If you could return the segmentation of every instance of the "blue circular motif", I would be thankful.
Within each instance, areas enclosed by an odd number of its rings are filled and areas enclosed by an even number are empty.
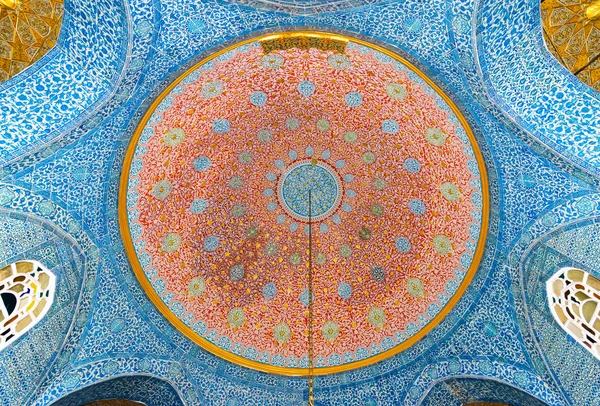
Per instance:
[[[193,164],[194,168],[198,171],[203,171],[209,168],[212,164],[209,158],[203,156],[196,159]]]
[[[214,251],[218,248],[219,244],[219,237],[215,236],[209,236],[205,238],[203,246],[204,246],[204,250],[210,252]]]
[[[207,208],[208,204],[208,202],[202,199],[195,199],[190,206],[190,211],[195,214],[198,214],[202,212]]]
[[[307,219],[309,215],[309,192],[312,192],[312,215],[313,219],[321,218],[334,208],[341,197],[341,192],[335,177],[331,171],[325,167],[318,164],[316,165],[306,162],[294,167],[285,175],[280,186],[280,196],[287,209],[297,216],[303,219]]]
[[[255,105],[261,107],[259,106],[263,106],[266,103],[267,99],[267,94],[263,92],[257,91],[259,92],[253,92],[250,97],[250,102]]]
[[[425,213],[426,212],[426,208],[424,204],[421,200],[417,199],[413,200],[408,204],[409,208],[413,214],[417,215],[421,215]]]
[[[412,173],[415,173],[419,171],[421,167],[421,163],[417,160],[413,158],[408,158],[404,163],[404,168],[408,171]]]
[[[352,293],[352,289],[349,284],[345,283],[346,282],[341,282],[338,287],[338,294],[344,299],[348,299],[350,298]]]
[[[397,133],[399,129],[399,125],[398,124],[395,120],[389,119],[388,120],[384,120],[382,123],[382,130],[384,133],[391,134],[395,134]]]
[[[263,287],[263,294],[266,299],[269,300],[275,297],[277,290],[276,286],[271,282]]]
[[[308,81],[302,81],[298,86],[298,90],[303,96],[307,97],[311,96],[314,92],[315,88],[314,84]]]
[[[307,307],[309,306],[309,293],[308,289],[305,289],[299,296],[299,298],[302,304]]]
[[[379,266],[376,266],[372,268],[371,274],[373,279],[378,282],[383,282],[385,279],[385,272],[384,268]]]
[[[241,280],[244,276],[244,266],[240,264],[236,264],[230,268],[230,278],[235,281]]]
[[[410,250],[410,243],[407,238],[401,237],[397,239],[396,240],[395,245],[396,243],[396,248],[401,252],[409,252]]]
[[[213,123],[212,127],[214,132],[218,134],[228,132],[230,129],[230,124],[228,120],[224,119],[218,119],[213,122]]]
[[[346,94],[345,98],[346,104],[350,107],[356,107],[362,104],[363,99],[361,94],[358,92],[351,92],[347,94]]]

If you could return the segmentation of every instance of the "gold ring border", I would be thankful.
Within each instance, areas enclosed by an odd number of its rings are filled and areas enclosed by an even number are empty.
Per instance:
[[[271,39],[275,36],[288,37],[305,35],[313,37],[349,41],[378,51],[401,63],[417,74],[442,97],[451,108],[465,130],[471,143],[479,168],[482,192],[482,219],[478,245],[471,264],[456,292],[436,316],[414,335],[391,349],[365,359],[337,366],[314,368],[314,375],[323,375],[344,372],[373,364],[397,354],[411,346],[422,338],[441,322],[444,317],[449,313],[463,295],[474,276],[483,255],[487,233],[489,218],[489,202],[488,179],[484,161],[475,137],[468,123],[456,105],[435,83],[408,60],[380,46],[348,36],[315,31],[293,31],[274,34],[272,33],[251,38],[229,46],[205,58],[186,71],[171,83],[150,106],[135,131],[125,156],[120,182],[118,201],[118,214],[121,232],[126,252],[133,270],[143,289],[154,304],[175,328],[204,349],[225,360],[248,368],[264,372],[288,376],[308,376],[308,368],[293,368],[268,365],[239,356],[223,349],[203,338],[172,313],[152,287],[141,266],[137,257],[130,234],[127,207],[127,191],[130,168],[139,138],[149,119],[163,99],[186,77],[202,65],[231,50],[250,43],[267,39]]]

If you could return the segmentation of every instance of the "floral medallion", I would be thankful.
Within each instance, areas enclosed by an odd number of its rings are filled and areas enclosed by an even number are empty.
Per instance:
[[[204,348],[233,362],[270,372],[302,375],[308,366],[308,263],[312,254],[314,281],[313,302],[316,373],[328,373],[359,367],[398,353],[430,331],[457,301],[471,279],[481,257],[487,222],[487,190],[484,166],[468,126],[458,110],[431,81],[404,60],[372,45],[350,39],[344,54],[314,48],[277,50],[265,55],[258,41],[244,42],[202,62],[174,82],[148,111],[130,146],[121,188],[120,215],[124,239],[134,270],[151,299],[175,326]],[[311,233],[313,251],[308,250]]]

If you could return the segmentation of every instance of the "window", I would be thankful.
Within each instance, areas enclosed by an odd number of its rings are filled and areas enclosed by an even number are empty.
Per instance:
[[[53,301],[55,289],[55,276],[38,261],[20,261],[0,269],[0,351],[5,348],[33,327],[45,316]]]
[[[598,313],[600,309],[600,280],[582,270],[573,268],[562,268],[547,281],[547,292],[550,309],[554,317],[564,330],[593,354],[596,358],[600,360],[600,319]]]

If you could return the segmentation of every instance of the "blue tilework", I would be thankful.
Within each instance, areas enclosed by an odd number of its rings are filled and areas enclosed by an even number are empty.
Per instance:
[[[491,213],[486,252],[473,282],[452,312],[426,337],[401,354],[363,369],[317,378],[317,402],[322,405],[419,404],[443,380],[461,375],[500,380],[552,405],[592,404],[599,387],[566,363],[556,348],[570,347],[569,356],[596,371],[559,329],[539,327],[539,337],[531,335],[531,326],[553,326],[542,305],[525,317],[529,304],[523,301],[522,263],[550,273],[538,262],[522,258],[535,241],[561,225],[597,215],[597,151],[588,136],[599,128],[596,117],[587,117],[581,103],[595,106],[597,95],[578,83],[542,48],[537,1],[416,1],[262,1],[135,0],[127,3],[67,1],[64,25],[57,47],[31,68],[0,86],[0,195],[0,207],[28,219],[43,218],[47,243],[33,239],[31,254],[60,265],[68,262],[82,277],[81,303],[70,316],[75,322],[62,347],[43,369],[48,374],[32,373],[30,380],[41,380],[33,392],[18,395],[16,377],[0,387],[0,404],[48,405],[78,389],[124,375],[139,374],[167,380],[180,395],[184,404],[240,405],[245,404],[300,405],[306,397],[306,379],[268,375],[230,364],[194,345],[171,326],[149,302],[130,269],[121,240],[116,212],[119,177],[127,143],[146,108],[172,79],[195,62],[239,38],[292,27],[311,28],[349,34],[394,49],[418,65],[456,101],[473,127],[487,164],[490,180]],[[0,243],[7,260],[25,253],[23,242],[37,226],[21,227],[2,225]],[[542,248],[564,261],[560,248],[581,237],[555,238]],[[17,375],[8,359],[0,358],[0,378]],[[46,320],[21,339],[38,342]],[[584,261],[587,251],[580,250],[572,260]],[[30,368],[34,360],[24,357],[23,368]],[[437,399],[453,400],[440,391]],[[561,337],[551,347],[553,333]],[[548,80],[558,91],[547,90]],[[53,329],[60,336],[59,323]]]
[[[596,175],[600,174],[600,146],[597,135],[600,128],[600,95],[563,69],[545,47],[540,28],[540,11],[539,2],[535,0],[523,0],[507,3],[500,0],[482,1],[477,19],[478,51],[481,74],[492,99],[502,108],[509,117],[517,122],[533,136],[562,156]]]

